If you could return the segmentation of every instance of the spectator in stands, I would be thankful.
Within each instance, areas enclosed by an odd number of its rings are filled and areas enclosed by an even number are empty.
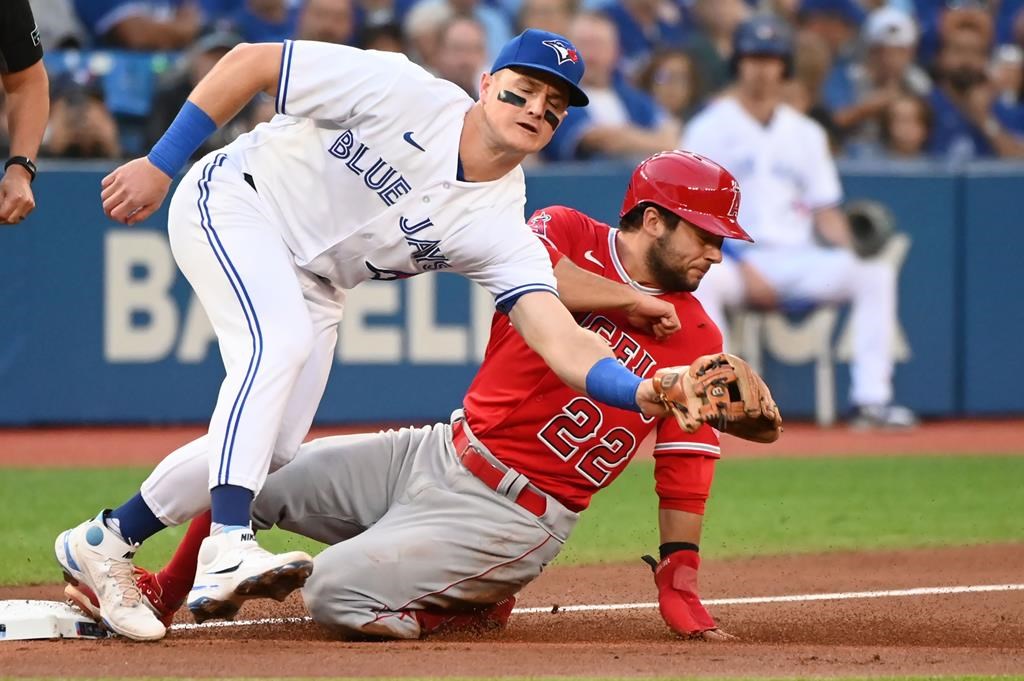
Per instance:
[[[403,32],[408,42],[406,51],[410,59],[423,66],[427,66],[435,61],[435,54],[438,48],[441,30],[456,14],[446,2],[420,2],[412,7],[405,16],[403,23]]]
[[[685,4],[664,0],[611,0],[602,9],[615,24],[619,41],[620,69],[628,78],[634,75],[649,59],[655,49],[669,47],[686,47],[688,17],[684,13]]]
[[[300,0],[246,0],[229,18],[229,28],[240,35],[245,42],[278,42],[295,36],[297,30],[300,8]]]
[[[1022,109],[1022,96],[1024,96],[1024,51],[1020,46],[1013,44],[1004,44],[996,49],[990,65],[990,77],[996,92],[998,103],[1009,111],[1015,111],[1019,117]]]
[[[413,13],[424,7],[436,6],[447,7],[451,15],[466,16],[474,18],[484,27],[487,40],[487,58],[489,62],[493,60],[502,46],[513,37],[511,31],[511,23],[504,12],[494,7],[484,4],[478,0],[420,0],[413,7],[408,14],[404,23],[407,34],[411,27],[409,19]],[[429,58],[426,63],[432,63]]]
[[[0,7],[0,71],[5,97],[5,120],[8,128],[10,156],[4,164],[4,173],[0,183],[0,224],[18,223],[34,209],[35,201],[31,186],[36,174],[35,161],[46,124],[49,102],[47,74],[42,62],[43,52],[34,17],[27,0],[5,0]]]
[[[587,109],[576,109],[561,124],[543,153],[548,160],[567,160],[589,158],[631,158],[648,156],[656,152],[674,148],[679,132],[679,125],[659,107],[650,96],[632,87],[616,70],[619,44],[615,24],[604,14],[584,11],[573,20],[568,36],[585,59],[586,67],[581,86],[591,99]]]
[[[917,421],[909,409],[892,405],[892,356],[890,349],[896,322],[896,270],[891,263],[878,259],[862,260],[852,253],[850,227],[838,205],[843,197],[838,175],[822,126],[781,102],[785,74],[792,68],[793,45],[790,27],[771,15],[758,15],[737,30],[734,58],[736,77],[734,89],[702,110],[688,125],[681,146],[715,160],[733,173],[743,190],[738,217],[755,241],[740,249],[728,249],[725,259],[705,276],[696,295],[726,337],[725,309],[742,305],[769,308],[836,302],[851,302],[854,333],[851,398],[856,407],[855,422],[865,426],[911,426]],[[818,246],[814,231],[831,247]]]
[[[823,102],[823,86],[831,71],[832,57],[828,46],[824,39],[816,33],[805,31],[796,35],[795,40],[792,77],[786,80],[783,86],[783,100],[793,108],[822,125],[828,135],[829,145],[834,154],[841,150],[841,138],[833,122],[831,114]]]
[[[808,31],[820,35],[828,45],[833,58],[834,68],[842,68],[852,59],[857,36],[865,17],[864,9],[854,0],[802,0],[798,14],[798,21],[802,31]]]
[[[880,121],[880,141],[883,155],[892,159],[920,159],[928,152],[926,147],[931,129],[931,112],[926,99],[910,94],[902,94],[889,102],[882,114]]]
[[[534,28],[564,35],[568,33],[570,23],[576,11],[576,0],[523,0],[518,13],[518,31]]]
[[[917,38],[917,29],[913,19],[902,11],[889,7],[883,7],[872,12],[864,24],[863,39],[866,49],[865,59],[861,62],[849,62],[843,68],[833,70],[824,88],[825,104],[831,112],[833,120],[842,131],[847,140],[857,144],[877,144],[879,120],[883,111],[897,98],[905,94],[927,96],[931,88],[930,78],[914,61]]]
[[[729,82],[729,61],[731,57],[733,37],[736,29],[750,14],[750,6],[743,0],[696,0],[693,4],[693,17],[697,31],[692,31],[687,41],[687,49],[695,58],[699,64],[701,73],[709,92],[718,92]]]
[[[78,19],[70,0],[31,0],[30,2],[40,34],[42,47],[47,51],[69,49],[79,49],[87,43],[87,34]]]
[[[202,37],[185,56],[178,68],[168,74],[158,87],[153,102],[152,111],[146,122],[146,146],[151,147],[171,124],[192,90],[198,83],[230,49],[241,42],[240,36],[226,32],[215,32]],[[244,110],[237,118],[221,128],[196,151],[192,159],[198,159],[213,149],[220,148],[251,128],[245,125],[252,113]]]
[[[197,36],[201,27],[199,10],[192,0],[73,0],[77,14],[89,34],[91,40],[96,46],[117,47],[132,50],[178,50],[187,47]]]
[[[399,8],[394,0],[359,0],[355,5],[355,25],[367,28],[389,25],[399,25],[402,16],[399,12]]]
[[[1001,105],[987,73],[992,33],[991,16],[971,10],[954,10],[944,14],[940,46],[935,65],[936,86],[931,92],[930,105],[934,115],[934,125],[929,146],[931,152],[956,162],[985,157],[1024,157],[1024,141],[1011,126],[1018,124],[1014,111]]]
[[[358,44],[363,49],[396,52],[404,52],[403,34],[399,25],[391,23],[387,23],[378,25],[366,26],[359,32]]]
[[[295,37],[302,40],[312,40],[340,44],[350,44],[354,42],[355,26],[352,0],[305,0],[298,21],[298,28]]]
[[[122,157],[116,122],[105,104],[103,91],[97,80],[89,76],[80,76],[78,81],[72,74],[66,74],[54,82],[49,123],[41,154],[52,157],[94,159],[114,159]]]
[[[480,77],[488,68],[486,37],[484,28],[476,19],[466,16],[456,16],[442,29],[434,64],[431,65],[433,72],[440,77],[455,83],[474,99],[478,98],[478,89]]]
[[[677,49],[667,49],[656,52],[650,61],[638,76],[638,85],[643,91],[652,96],[656,103],[667,113],[673,117],[681,130],[683,125],[701,107],[703,100],[702,81],[695,61],[688,52]]]
[[[791,26],[795,26],[798,22],[798,15],[801,3],[801,0],[763,0],[757,3],[763,10],[774,14],[782,19]]]

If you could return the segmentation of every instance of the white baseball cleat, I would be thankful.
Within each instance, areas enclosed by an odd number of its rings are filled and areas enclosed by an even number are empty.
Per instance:
[[[55,541],[55,553],[69,583],[77,587],[81,582],[96,594],[101,621],[112,631],[127,638],[140,641],[159,640],[165,636],[166,629],[145,602],[135,580],[133,558],[138,545],[130,545],[115,532],[106,527],[102,513],[94,519],[61,533]]]
[[[299,551],[277,554],[272,554],[259,546],[251,529],[245,528],[222,533],[205,538],[200,548],[196,578],[186,603],[198,624],[210,619],[232,619],[245,600],[256,598],[272,598],[281,602],[293,591],[302,587],[313,570],[313,560],[307,553]]]

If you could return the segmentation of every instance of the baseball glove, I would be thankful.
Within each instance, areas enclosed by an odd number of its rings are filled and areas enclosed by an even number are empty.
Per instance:
[[[674,415],[681,428],[687,432],[695,432],[704,422],[721,431],[758,442],[774,442],[781,431],[782,417],[768,387],[763,380],[745,361],[734,355],[721,353],[699,357],[689,366],[662,368],[654,375],[654,389],[667,410]]]

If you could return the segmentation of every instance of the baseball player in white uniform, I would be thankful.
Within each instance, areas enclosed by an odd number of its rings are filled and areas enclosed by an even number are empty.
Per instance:
[[[181,524],[210,507],[213,533],[203,544],[188,607],[211,618],[235,611],[244,598],[282,597],[302,585],[313,569],[310,556],[300,551],[274,555],[259,547],[249,524],[251,502],[269,473],[292,460],[312,421],[331,366],[345,291],[365,280],[392,280],[441,269],[459,272],[485,287],[525,340],[567,384],[609,405],[663,415],[652,386],[618,363],[604,340],[579,327],[558,300],[550,259],[524,222],[525,188],[520,161],[546,144],[572,105],[585,106],[588,100],[578,85],[585,66],[573,46],[562,36],[530,29],[508,43],[481,82],[479,103],[455,85],[435,78],[401,55],[312,42],[240,45],[225,56],[192,93],[176,120],[148,155],[116,169],[102,182],[104,210],[111,218],[132,225],[157,210],[175,176],[198,146],[261,90],[275,97],[278,116],[196,163],[175,190],[169,209],[169,238],[176,261],[197,294],[217,334],[226,372],[207,435],[178,449],[161,462],[131,500],[59,535],[54,548],[67,577],[96,591],[102,618],[114,632],[138,640],[161,639],[166,629],[141,599],[131,560],[140,543],[166,526]]]
[[[850,248],[849,226],[838,206],[842,199],[840,181],[822,126],[781,101],[781,89],[792,68],[792,39],[787,26],[771,15],[759,15],[737,28],[732,65],[736,76],[734,89],[713,103],[691,121],[683,135],[680,147],[716,159],[737,178],[745,194],[739,217],[756,243],[728,246],[724,262],[709,273],[696,294],[711,317],[725,333],[725,308],[747,304],[765,307],[825,302],[851,302],[854,333],[851,398],[856,410],[855,420],[864,425],[903,427],[915,425],[915,416],[906,408],[892,404],[893,359],[889,348],[896,324],[896,270],[887,262],[859,259]],[[815,228],[830,246],[816,244]]]

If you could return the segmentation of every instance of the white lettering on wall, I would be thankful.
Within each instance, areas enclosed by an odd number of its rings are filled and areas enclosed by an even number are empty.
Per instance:
[[[177,307],[169,292],[178,272],[172,259],[166,237],[156,232],[112,230],[105,236],[104,301],[104,355],[107,361],[114,363],[139,362],[153,362],[164,358],[171,352],[176,336],[179,316]]]

